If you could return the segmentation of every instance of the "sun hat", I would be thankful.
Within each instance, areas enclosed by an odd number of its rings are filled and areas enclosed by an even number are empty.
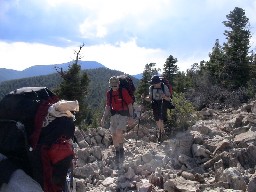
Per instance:
[[[109,83],[110,87],[118,86],[119,84],[119,79],[115,76],[114,76],[109,79]]]
[[[150,84],[157,84],[161,82],[160,78],[158,77],[160,76],[154,75],[151,79]]]

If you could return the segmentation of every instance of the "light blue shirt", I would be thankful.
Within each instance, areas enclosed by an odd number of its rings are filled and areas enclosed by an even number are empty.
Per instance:
[[[169,97],[170,95],[170,93],[168,88],[164,83],[164,93],[161,87],[159,88],[154,88],[154,87],[152,84],[149,88],[149,97],[153,99],[154,100],[162,100],[162,95],[164,94]],[[152,98],[152,94],[153,92],[153,96]]]

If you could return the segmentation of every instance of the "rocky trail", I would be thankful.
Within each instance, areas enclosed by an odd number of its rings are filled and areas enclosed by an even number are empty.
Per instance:
[[[76,130],[75,134],[77,138],[79,146],[75,148],[77,158],[75,162],[74,175],[74,187],[76,192],[138,192],[203,192],[207,191],[212,192],[232,192],[230,191],[242,192],[246,191],[251,192],[256,192],[256,175],[255,171],[256,159],[256,101],[244,105],[237,110],[231,109],[218,111],[207,108],[199,112],[200,119],[193,126],[189,127],[186,131],[174,132],[170,135],[166,135],[164,141],[160,144],[156,143],[155,130],[154,123],[149,120],[149,114],[146,112],[142,114],[140,124],[132,128],[125,136],[126,141],[124,145],[125,151],[125,160],[117,165],[114,160],[114,149],[112,145],[109,130],[100,127],[84,131]]]

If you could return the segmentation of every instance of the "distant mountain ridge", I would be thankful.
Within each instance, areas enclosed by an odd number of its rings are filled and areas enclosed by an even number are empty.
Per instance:
[[[32,66],[21,71],[14,70],[12,69],[0,68],[0,82],[16,79],[26,78],[38,76],[47,75],[51,74],[56,73],[56,71],[55,67],[60,68],[64,69],[62,70],[67,70],[69,65],[73,63],[72,62],[68,62],[66,63],[59,64],[45,65],[38,65]],[[106,68],[105,66],[95,61],[79,61],[82,70],[91,69],[102,68]],[[140,79],[142,78],[142,74],[133,75],[134,78]]]
[[[43,65],[38,65],[32,66],[21,71],[19,71],[11,69],[0,68],[0,82],[5,81],[11,80],[13,79],[17,79],[31,77],[51,74],[56,73],[56,71],[55,67],[62,68],[63,70],[67,70],[69,65],[73,63],[72,62],[68,62],[66,63],[61,64]],[[95,61],[79,61],[82,70],[89,69],[94,69],[104,67],[105,69],[105,66]]]
[[[87,73],[89,80],[88,95],[85,97],[88,102],[88,106],[95,110],[102,106],[101,111],[103,110],[105,102],[106,91],[109,89],[109,84],[108,82],[110,77],[114,75],[123,75],[124,73],[120,71],[110,69],[106,67],[101,67],[99,68],[82,70]],[[25,78],[17,79],[6,81],[0,83],[0,100],[7,94],[19,88],[24,87],[46,87],[53,91],[60,86],[63,79],[61,77],[58,73],[53,73],[51,74]],[[139,83],[139,80],[133,77],[132,77],[135,87],[137,87]]]

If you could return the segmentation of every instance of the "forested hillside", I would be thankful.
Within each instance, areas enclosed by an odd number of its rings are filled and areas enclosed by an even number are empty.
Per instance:
[[[68,70],[69,67],[72,62],[68,62],[66,63],[59,64],[45,65],[38,65],[32,66],[21,71],[14,70],[10,69],[0,68],[0,82],[17,79],[32,77],[37,76],[48,75],[56,72],[56,68],[61,68],[64,70]],[[106,67],[105,66],[95,61],[83,61],[79,60],[79,64],[80,64],[82,70],[93,69],[104,67]]]
[[[99,68],[97,69],[91,69],[85,70],[88,75],[90,81],[89,85],[88,94],[85,98],[88,104],[88,107],[96,110],[100,107],[103,107],[104,99],[105,94],[108,88],[108,80],[111,76],[116,75],[120,75],[124,73],[119,71],[109,69],[107,68]],[[28,78],[19,79],[7,81],[0,83],[0,99],[11,91],[22,87],[35,87],[40,86],[47,87],[53,91],[59,86],[62,79],[58,73],[54,73],[54,74],[42,76],[39,76]],[[134,80],[135,85],[138,85],[138,81],[139,80],[135,79]]]

